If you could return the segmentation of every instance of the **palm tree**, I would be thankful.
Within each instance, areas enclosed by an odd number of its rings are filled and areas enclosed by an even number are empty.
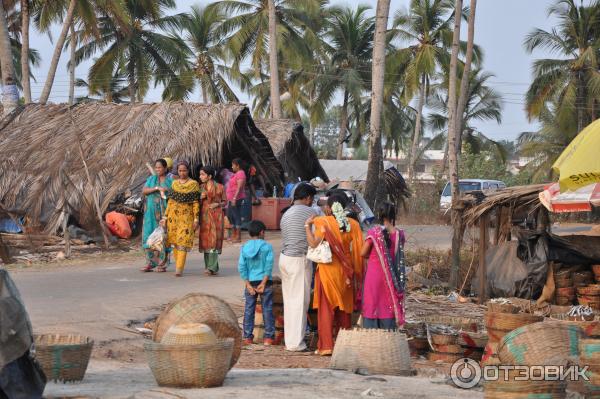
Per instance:
[[[7,16],[3,7],[0,7],[0,63],[2,70],[2,86],[15,86],[15,74],[8,27]],[[3,98],[4,112],[6,114],[10,112],[16,107],[18,100],[18,94],[9,98]]]
[[[160,32],[170,29],[179,28],[183,25],[184,15],[164,16],[165,11],[175,6],[174,0],[126,0],[127,23],[120,23],[107,14],[99,16],[99,38],[92,37],[77,50],[76,61],[92,57],[99,49],[104,51],[100,57],[96,59],[89,72],[89,82],[91,90],[102,88],[106,91],[109,83],[115,74],[122,74],[127,77],[129,84],[129,95],[131,103],[142,102],[152,80],[155,85],[164,84],[163,99],[170,100],[186,99],[193,88],[193,77],[189,63],[189,49],[181,38],[174,34],[167,34]]]
[[[7,20],[11,51],[12,55],[12,61],[14,66],[15,84],[23,88],[21,82],[25,80],[22,79],[22,60],[25,59],[28,66],[38,66],[41,59],[38,51],[30,48],[26,54],[23,49],[21,30],[22,30],[21,12],[16,8],[16,4],[7,4],[5,1],[5,7],[7,7]],[[31,78],[31,72],[29,72]]]
[[[340,119],[336,158],[341,160],[343,153],[343,146],[349,139],[349,108],[359,110],[363,101],[362,96],[365,91],[370,89],[372,52],[375,27],[375,19],[366,15],[370,7],[364,6],[359,6],[354,10],[348,7],[336,8],[331,8],[326,35],[329,44],[326,50],[329,58],[329,63],[324,66],[324,72],[318,76],[319,94],[317,103],[329,105],[335,95],[340,89],[343,96]],[[364,125],[361,120],[357,120],[357,124],[360,128]],[[361,118],[360,113],[356,111],[356,117]]]
[[[228,82],[227,78],[232,76],[232,71],[224,65],[226,55],[223,37],[219,35],[218,28],[226,19],[222,11],[214,7],[208,7],[192,6],[191,13],[184,18],[183,25],[186,41],[190,47],[194,57],[193,66],[194,75],[200,86],[203,102],[208,104],[209,100],[215,103],[237,101],[237,97]]]
[[[271,114],[271,117],[276,119],[282,117],[280,94],[278,57],[277,36],[277,20],[275,0],[268,0],[269,38],[269,57],[270,79]]]
[[[457,142],[472,138],[481,138],[479,143],[470,142],[471,146],[475,151],[479,148],[485,148],[494,142],[485,138],[484,134],[473,125],[477,122],[496,121],[499,125],[502,121],[502,96],[486,83],[495,76],[480,69],[476,69],[470,72],[470,78],[468,79],[466,97],[464,110],[459,120]],[[448,100],[447,95],[448,81],[444,80],[432,87],[432,93],[427,103],[428,108],[432,110],[427,119],[428,124],[437,135],[433,138],[434,142],[444,141],[448,136]],[[500,149],[502,145],[498,144],[493,146]],[[462,87],[464,79],[460,80]]]
[[[382,128],[382,117],[384,104],[385,62],[385,56],[387,41],[387,25],[389,16],[390,0],[378,0],[376,12],[376,27],[374,37],[372,79],[371,112],[370,119],[370,132],[369,145],[368,168],[365,191],[366,195],[366,200],[370,206],[374,208],[378,199],[382,198],[383,188],[380,178],[383,173]]]
[[[413,177],[416,158],[421,136],[423,111],[429,92],[429,86],[435,74],[442,68],[448,64],[451,33],[451,26],[453,22],[453,0],[411,0],[408,14],[400,11],[396,14],[394,22],[394,33],[402,42],[408,42],[408,48],[400,49],[395,56],[409,60],[409,64],[404,75],[405,95],[405,101],[409,102],[418,91],[417,114],[415,128],[409,158],[409,178]]]
[[[556,54],[558,58],[548,59],[540,59],[534,62],[533,67],[534,79],[526,95],[527,111],[530,118],[541,118],[543,113],[547,111],[547,104],[556,104],[555,111],[560,115],[576,112],[577,127],[579,132],[592,120],[596,119],[596,109],[600,95],[600,76],[598,58],[600,47],[599,27],[600,19],[600,2],[593,0],[587,6],[575,4],[575,0],[560,0],[549,8],[548,14],[555,17],[558,21],[556,28],[549,32],[541,29],[536,29],[529,34],[525,40],[525,48],[531,53],[540,48]]]
[[[538,118],[541,124],[541,128],[537,131],[521,133],[517,139],[519,154],[525,157],[529,157],[534,160],[526,166],[533,171],[532,178],[533,181],[547,181],[557,177],[552,175],[552,166],[556,160],[564,150],[577,135],[579,131],[577,128],[577,114],[573,112],[562,115],[556,110],[564,105],[562,104],[550,104],[542,109]]]
[[[100,101],[108,103],[124,103],[129,94],[126,77],[116,74],[107,85],[93,89],[90,87],[89,83],[82,79],[77,79],[75,83],[76,87],[84,88],[88,89],[89,96],[81,97],[76,99],[76,102],[100,102]]]

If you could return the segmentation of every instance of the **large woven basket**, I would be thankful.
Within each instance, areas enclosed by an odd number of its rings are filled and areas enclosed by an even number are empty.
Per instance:
[[[600,339],[582,338],[579,343],[580,360],[580,364],[588,365],[591,364],[600,364]]]
[[[549,317],[544,321],[550,322],[554,322],[559,321],[567,324],[571,324],[577,326],[581,329],[583,336],[586,337],[595,338],[600,337],[600,317],[596,314],[594,321],[578,321],[570,320],[566,314],[554,314]]]
[[[160,342],[167,331],[174,325],[189,323],[200,323],[208,325],[211,328],[218,338],[233,338],[233,355],[231,359],[231,367],[233,367],[237,362],[241,353],[242,341],[242,332],[239,326],[236,315],[228,304],[216,296],[196,293],[192,293],[172,302],[160,315],[156,321],[155,327],[153,333],[153,341]]]
[[[527,313],[522,313],[514,314],[506,313],[486,312],[484,317],[490,342],[499,342],[507,333],[516,329],[522,326],[542,321],[545,317]]]
[[[230,338],[218,340],[216,344],[198,345],[166,345],[154,342],[148,342],[143,345],[152,372],[158,385],[162,387],[189,388],[204,388],[221,386],[230,368],[234,345],[234,340]]]
[[[355,371],[360,369],[372,374],[399,375],[413,375],[414,371],[411,364],[410,352],[406,336],[399,332],[374,329],[354,329],[352,330],[341,330],[338,335],[331,359],[330,368],[341,370]]]
[[[592,284],[590,285],[577,287],[577,294],[587,296],[600,296],[600,284]]]
[[[559,322],[544,322],[525,326],[508,333],[501,341],[498,347],[498,357],[503,365],[547,366],[565,366],[570,362],[576,361],[579,353],[579,343],[582,333],[580,328],[576,325]]]
[[[86,372],[94,343],[91,338],[79,335],[68,335],[49,334],[35,336],[36,358],[42,367],[48,380],[67,382],[77,382],[83,380]]]

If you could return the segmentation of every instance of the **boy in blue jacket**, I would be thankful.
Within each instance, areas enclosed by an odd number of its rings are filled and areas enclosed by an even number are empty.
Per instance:
[[[273,309],[272,271],[274,260],[272,245],[263,240],[266,228],[263,222],[253,221],[248,224],[248,231],[251,238],[241,249],[238,268],[241,277],[245,283],[245,307],[243,325],[243,331],[244,345],[249,345],[253,343],[253,334],[256,302],[259,295],[261,296],[262,309],[265,328],[263,345],[274,345],[275,325]]]

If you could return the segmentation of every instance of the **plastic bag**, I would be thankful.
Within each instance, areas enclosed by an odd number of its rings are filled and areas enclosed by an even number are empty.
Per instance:
[[[166,239],[166,234],[164,229],[162,226],[158,226],[149,236],[146,243],[150,249],[161,252],[163,251]]]

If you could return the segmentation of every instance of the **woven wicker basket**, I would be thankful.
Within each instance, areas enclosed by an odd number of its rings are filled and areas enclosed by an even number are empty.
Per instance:
[[[484,317],[490,342],[498,342],[509,332],[522,326],[538,322],[543,321],[544,317],[526,313],[511,314],[507,313],[486,312]]]
[[[544,320],[548,322],[555,321],[559,321],[567,324],[571,324],[576,326],[580,328],[584,337],[588,337],[592,338],[596,337],[600,337],[600,316],[596,315],[594,321],[575,321],[571,320],[564,314],[553,314],[547,319]]]
[[[440,353],[453,354],[464,354],[465,350],[462,346],[456,344],[444,345],[435,345],[434,343],[433,348],[434,352]]]
[[[484,348],[488,341],[488,337],[487,333],[459,332],[458,344],[465,347],[474,348]]]
[[[566,287],[564,288],[557,288],[556,290],[556,294],[557,296],[566,297],[574,297],[575,295],[575,287]]]
[[[411,364],[410,352],[406,336],[399,332],[371,329],[355,329],[351,330],[341,330],[338,335],[331,359],[330,368],[335,369],[353,371],[360,369],[366,370],[371,374],[398,375],[413,375],[414,371]]]
[[[522,310],[518,306],[508,303],[500,303],[488,302],[487,305],[487,309],[489,312],[504,313],[514,313],[512,314],[518,313]]]
[[[580,271],[573,274],[573,286],[588,285],[593,284],[595,280],[594,273],[591,271],[588,270],[584,271]]]
[[[496,365],[500,365],[500,361],[497,355],[497,349],[498,343],[489,342],[485,347],[481,361],[481,366]]]
[[[162,344],[169,345],[191,345],[214,344],[217,342],[217,338],[213,331],[206,324],[196,323],[188,323],[186,324],[174,325],[166,332],[161,341]]]
[[[600,339],[581,338],[579,344],[580,360],[580,364],[588,365],[591,364],[600,364]]]
[[[238,323],[237,317],[229,305],[219,298],[211,295],[192,293],[172,302],[160,315],[156,321],[155,328],[153,332],[153,342],[160,342],[167,331],[174,325],[189,323],[200,323],[208,325],[213,331],[218,338],[233,338],[234,342],[233,355],[231,359],[231,367],[233,367],[237,362],[241,353],[242,341],[242,333]]]
[[[502,340],[498,347],[498,356],[503,365],[520,365],[541,366],[545,365],[560,366],[576,360],[579,352],[579,343],[582,333],[581,329],[576,325],[559,322],[544,322],[525,326],[508,333]]]
[[[555,281],[555,287],[558,288],[563,288],[570,287],[574,286],[574,281],[570,278],[566,279],[558,280]]]
[[[204,388],[221,386],[230,367],[235,341],[231,338],[217,340],[217,344],[201,345],[165,345],[160,343],[148,342],[143,345],[152,372],[158,385],[162,387],[189,388]]]
[[[482,330],[483,328],[479,319],[466,317],[457,317],[438,315],[432,315],[423,317],[423,322],[429,325],[437,325],[450,326],[454,327],[459,330],[476,332]]]
[[[556,299],[556,305],[563,306],[572,306],[575,301],[575,295],[566,297],[564,296],[558,296],[557,294]]]
[[[431,336],[431,340],[434,345],[453,345],[457,343],[458,341],[458,335],[456,334],[442,334],[432,333]]]
[[[42,367],[48,380],[67,382],[77,382],[83,380],[87,369],[94,342],[88,337],[77,335],[63,335],[49,334],[36,336],[35,337],[36,358]]]

